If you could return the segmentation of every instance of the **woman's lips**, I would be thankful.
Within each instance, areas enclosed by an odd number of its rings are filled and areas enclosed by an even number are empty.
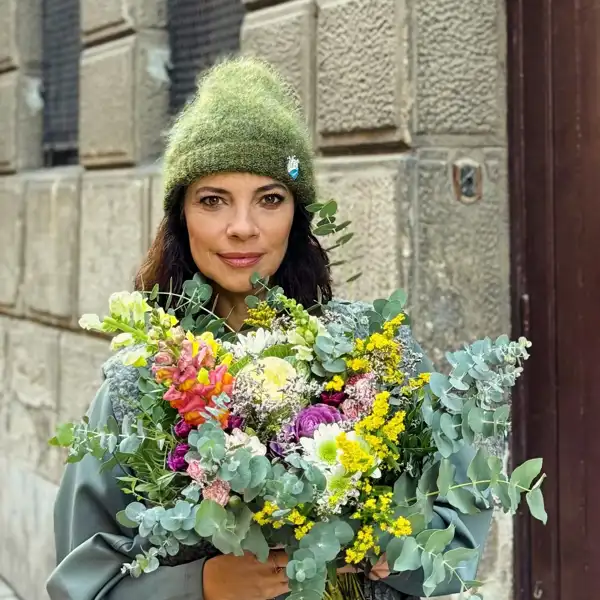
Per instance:
[[[219,258],[228,265],[234,268],[248,268],[254,266],[260,261],[263,255],[254,253],[229,253],[225,254],[218,254]]]

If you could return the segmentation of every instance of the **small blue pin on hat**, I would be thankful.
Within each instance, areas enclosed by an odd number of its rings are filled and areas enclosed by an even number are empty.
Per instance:
[[[295,155],[288,157],[287,169],[288,173],[293,180],[297,179],[299,175],[299,161]]]

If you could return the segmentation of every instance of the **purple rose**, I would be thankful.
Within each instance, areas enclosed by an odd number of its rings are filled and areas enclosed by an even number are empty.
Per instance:
[[[321,395],[321,399],[323,403],[332,406],[336,408],[340,406],[341,403],[345,400],[347,396],[344,392],[322,392]]]
[[[184,457],[186,455],[190,448],[188,444],[178,444],[175,449],[168,454],[167,460],[167,464],[170,470],[175,471],[184,471],[187,469],[188,465]]]
[[[303,409],[297,416],[294,424],[296,437],[299,439],[302,437],[313,437],[315,430],[322,424],[329,424],[338,422],[343,418],[338,410],[332,406],[324,404],[316,404]]]
[[[227,429],[229,430],[238,429],[242,429],[244,422],[244,418],[238,415],[234,415],[230,414],[228,418]]]
[[[184,420],[179,420],[174,427],[174,432],[176,436],[183,439],[187,439],[187,438],[193,427]]]

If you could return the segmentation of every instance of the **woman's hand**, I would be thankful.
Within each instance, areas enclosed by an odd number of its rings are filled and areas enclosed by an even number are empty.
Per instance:
[[[367,577],[375,581],[387,578],[390,574],[389,566],[388,565],[386,555],[383,554],[369,572]],[[359,569],[350,565],[345,566],[337,569],[337,574],[359,573]]]
[[[206,561],[203,573],[203,586],[204,600],[238,600],[242,598],[246,600],[266,600],[274,598],[289,591],[288,580],[285,569],[288,561],[286,553],[282,551],[271,551],[267,563],[261,563],[252,553],[246,553],[242,556],[224,555],[215,557]]]

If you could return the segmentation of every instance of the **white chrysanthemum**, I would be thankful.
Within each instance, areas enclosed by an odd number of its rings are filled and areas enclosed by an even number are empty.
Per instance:
[[[238,335],[238,343],[246,353],[254,356],[258,356],[265,350],[277,344],[285,343],[286,339],[285,337],[280,331],[273,332],[260,328],[258,330],[251,332],[246,335]]]
[[[315,430],[313,438],[304,437],[299,439],[304,451],[303,458],[308,462],[329,470],[332,470],[340,464],[339,459],[340,450],[337,439],[339,435],[343,432],[342,428],[336,423],[326,424],[323,423]]]
[[[266,446],[261,443],[257,436],[250,436],[236,427],[228,436],[226,433],[226,447],[228,451],[233,451],[239,448],[244,448],[250,452],[254,456],[266,456]]]

